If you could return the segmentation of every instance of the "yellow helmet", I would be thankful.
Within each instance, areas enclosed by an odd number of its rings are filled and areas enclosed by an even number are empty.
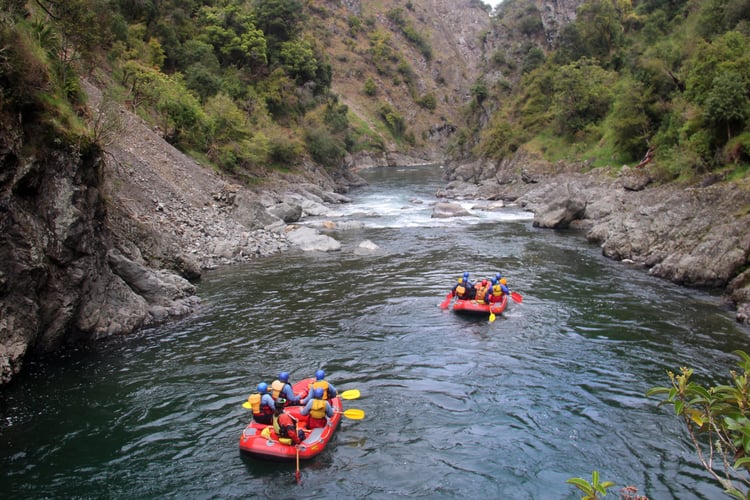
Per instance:
[[[507,280],[505,278],[501,278],[500,281],[500,283],[504,285],[507,284]]]

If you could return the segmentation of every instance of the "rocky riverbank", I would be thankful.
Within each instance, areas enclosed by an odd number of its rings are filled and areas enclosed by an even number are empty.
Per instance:
[[[127,333],[193,313],[201,306],[193,284],[205,269],[244,262],[297,247],[313,250],[335,244],[327,236],[308,231],[295,232],[299,218],[328,211],[327,205],[349,201],[342,193],[362,181],[346,167],[332,174],[310,163],[295,175],[277,174],[258,189],[249,189],[199,164],[165,142],[154,130],[127,109],[108,105],[96,87],[83,81],[88,97],[92,123],[104,118],[108,125],[97,130],[103,151],[94,148],[85,154],[74,147],[24,143],[23,135],[9,130],[2,134],[0,193],[0,334],[0,384],[9,382],[21,369],[27,355],[51,352],[66,344]]]
[[[337,250],[339,243],[311,228],[296,224],[306,216],[326,215],[332,205],[348,202],[347,191],[363,182],[355,172],[360,167],[430,163],[429,159],[411,158],[395,153],[351,158],[334,173],[307,163],[297,175],[276,173],[260,187],[251,189],[200,165],[165,142],[147,124],[123,108],[114,110],[118,126],[99,156],[88,156],[76,151],[57,151],[42,160],[18,155],[23,147],[9,136],[9,147],[3,152],[3,164],[14,167],[6,172],[0,207],[1,242],[0,284],[0,383],[8,382],[20,371],[26,355],[53,351],[66,343],[127,333],[193,313],[201,306],[193,284],[205,269],[245,262],[295,248],[319,251]],[[487,200],[487,204],[513,202],[535,212],[535,226],[580,229],[590,241],[599,242],[605,255],[647,268],[651,274],[689,286],[722,288],[737,310],[738,321],[750,322],[750,233],[750,196],[746,188],[727,182],[705,183],[701,186],[657,185],[647,170],[587,171],[585,165],[551,164],[523,152],[499,165],[485,161],[446,166],[447,186],[437,197]],[[87,84],[92,116],[97,116],[103,104],[97,88]],[[451,204],[436,204],[436,216],[453,216]]]
[[[660,184],[655,181],[650,168],[597,169],[592,171],[582,164],[550,164],[538,157],[521,151],[513,159],[504,161],[499,165],[486,161],[449,165],[446,169],[448,186],[437,195],[446,198],[500,200],[516,203],[534,212],[534,225],[539,227],[579,229],[589,241],[600,244],[604,255],[634,265],[642,266],[651,274],[685,286],[723,289],[727,300],[735,307],[737,321],[750,325],[750,189],[745,185],[708,177],[699,185]]]

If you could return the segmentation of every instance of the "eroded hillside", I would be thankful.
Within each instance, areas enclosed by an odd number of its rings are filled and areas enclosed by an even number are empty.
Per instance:
[[[365,121],[385,138],[387,151],[398,150],[434,158],[442,157],[450,135],[460,122],[463,111],[472,100],[472,89],[485,68],[486,48],[482,39],[491,26],[489,7],[475,0],[440,0],[404,2],[385,0],[370,2],[353,0],[344,2],[323,2],[322,8],[312,8],[317,24],[314,28],[316,34],[324,43],[331,58],[334,71],[332,88],[358,117]],[[402,119],[402,137],[389,132],[387,122]]]

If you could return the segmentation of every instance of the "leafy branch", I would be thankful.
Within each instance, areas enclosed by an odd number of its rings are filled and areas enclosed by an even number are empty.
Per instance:
[[[647,392],[647,396],[664,396],[659,405],[669,404],[673,406],[675,413],[683,422],[701,464],[722,486],[728,494],[736,498],[746,499],[750,498],[750,480],[747,475],[750,470],[750,420],[748,416],[750,405],[748,398],[750,375],[750,355],[740,350],[732,352],[740,358],[739,364],[741,372],[730,370],[731,378],[730,384],[707,388],[692,381],[693,369],[682,367],[679,374],[668,372],[672,387],[654,387]]]

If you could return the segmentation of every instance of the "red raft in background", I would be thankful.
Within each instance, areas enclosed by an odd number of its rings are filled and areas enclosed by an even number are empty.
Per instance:
[[[457,313],[475,316],[481,316],[488,317],[490,313],[497,315],[503,313],[507,306],[508,302],[508,296],[504,295],[501,301],[497,303],[493,303],[491,307],[482,301],[458,299],[453,303],[453,311]]]
[[[239,447],[241,451],[257,458],[276,461],[295,461],[297,457],[297,448],[293,445],[289,445],[279,442],[272,425],[260,424],[252,420],[247,426],[240,437]],[[299,446],[299,459],[311,459],[323,451],[331,439],[342,417],[343,406],[341,396],[328,400],[335,412],[334,416],[329,418],[325,427],[313,429]],[[284,410],[298,420],[298,427],[307,428],[308,416],[300,415],[301,406],[287,406]],[[314,378],[300,380],[293,385],[294,393],[303,397],[307,394],[309,386],[314,382]]]

